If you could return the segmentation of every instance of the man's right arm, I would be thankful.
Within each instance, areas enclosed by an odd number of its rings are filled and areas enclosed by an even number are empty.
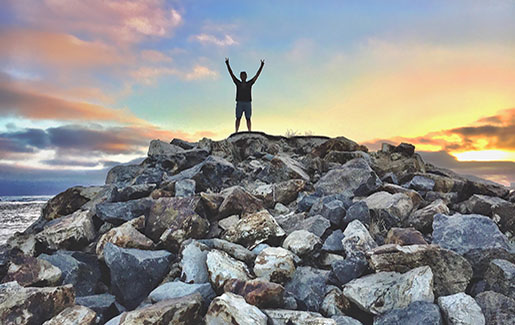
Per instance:
[[[231,68],[229,63],[229,59],[227,58],[226,57],[225,61],[227,68],[234,83],[238,83],[239,81],[234,74]]]

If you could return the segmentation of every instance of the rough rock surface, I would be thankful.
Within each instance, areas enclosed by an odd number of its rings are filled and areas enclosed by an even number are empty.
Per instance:
[[[86,307],[77,305],[75,306],[66,308],[60,313],[51,319],[42,324],[44,325],[92,325],[96,324],[96,313],[92,310]]]
[[[207,254],[206,263],[210,281],[215,289],[221,289],[227,280],[231,279],[250,280],[250,272],[247,266],[243,262],[235,260],[226,253],[218,250],[213,250]]]
[[[290,279],[295,271],[295,266],[294,259],[290,251],[279,247],[270,247],[262,250],[257,256],[255,260],[254,271],[255,275],[266,280],[278,283],[283,283]]]
[[[326,283],[328,278],[329,272],[324,270],[317,269],[307,266],[303,266],[297,268],[291,280],[286,283],[285,286],[286,291],[293,294],[298,303],[301,303],[308,311],[319,311],[321,305],[326,292]]]
[[[342,244],[347,257],[356,256],[360,256],[364,255],[368,251],[378,246],[377,244],[370,235],[368,231],[362,223],[358,220],[355,220],[348,224],[343,233],[344,237],[342,240]]]
[[[265,309],[264,312],[272,322],[272,324],[277,325],[300,324],[332,325],[339,325],[336,321],[332,319],[323,317],[320,313],[303,311],[280,309]],[[349,323],[349,325],[357,325],[362,324],[358,322],[357,324]]]
[[[429,233],[432,229],[433,219],[435,215],[439,213],[443,214],[447,214],[450,212],[448,207],[442,199],[437,199],[426,206],[410,214],[408,218],[405,222],[406,225],[414,228],[424,233]]]
[[[475,299],[485,317],[486,324],[496,325],[511,324],[515,318],[515,300],[511,298],[496,292],[492,291],[486,291],[477,295]]]
[[[432,285],[433,283],[433,275],[429,266],[423,266],[411,270],[403,274],[392,272],[381,272],[365,276],[354,280],[346,284],[343,289],[344,295],[361,309],[370,313],[377,315],[384,313],[395,308],[403,308],[415,301],[420,301],[433,302],[434,298]]]
[[[235,294],[226,292],[212,301],[210,305],[205,318],[206,324],[213,325],[231,324],[238,325],[266,325],[268,318],[261,310],[256,307],[245,302],[244,298]]]
[[[151,302],[154,303],[168,299],[179,298],[197,293],[201,295],[204,301],[210,301],[216,296],[214,291],[209,283],[197,284],[188,284],[183,282],[177,281],[168,282],[161,285],[154,289],[148,296]]]
[[[413,228],[399,228],[395,227],[390,229],[385,239],[385,244],[413,245],[422,244],[427,244],[421,233]]]
[[[421,301],[415,301],[404,308],[394,309],[382,315],[378,316],[374,319],[374,325],[389,325],[406,324],[429,325],[442,325],[443,323],[438,305],[429,302]]]
[[[494,291],[498,292],[515,299],[515,264],[503,259],[495,259],[491,261],[489,266],[485,274],[485,278],[489,288]]]
[[[239,220],[235,225],[227,230],[223,236],[223,239],[240,244],[249,248],[251,248],[258,244],[269,240],[273,241],[285,235],[284,230],[279,225],[272,215],[266,210],[262,210]]]
[[[447,323],[451,325],[457,324],[484,325],[485,323],[485,319],[480,307],[472,297],[464,293],[457,293],[452,295],[439,297],[438,300],[438,304],[442,312]]]
[[[44,229],[36,235],[36,241],[40,243],[51,250],[66,249],[78,249],[85,246],[96,237],[96,233],[91,215],[89,211],[79,211],[73,213],[73,214],[53,220],[46,224]]]
[[[279,307],[283,305],[284,287],[279,284],[258,278],[258,279],[249,280],[229,279],[225,284],[223,288],[225,292],[231,292],[239,295],[243,297],[247,303],[263,308],[269,307],[267,308]]]
[[[10,256],[10,262],[7,271],[7,273],[2,280],[2,282],[9,282],[14,281],[23,286],[54,286],[60,284],[62,274],[61,270],[43,259],[41,259],[23,255],[20,251],[16,252]]]
[[[305,230],[296,230],[289,235],[283,242],[283,248],[287,249],[299,256],[306,256],[312,254],[321,247],[321,242],[319,237],[312,233]]]

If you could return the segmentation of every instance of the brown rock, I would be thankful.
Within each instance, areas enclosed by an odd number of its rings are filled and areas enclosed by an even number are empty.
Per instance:
[[[236,214],[243,216],[248,215],[254,213],[263,209],[263,202],[259,199],[253,195],[249,193],[239,186],[233,186],[222,191],[221,193],[224,197],[223,201],[219,207],[219,212],[218,217],[223,218],[231,215]]]
[[[219,193],[211,193],[201,192],[200,195],[202,201],[206,209],[206,211],[210,219],[214,218],[218,219],[218,210],[224,199],[224,196]]]
[[[395,227],[390,229],[385,240],[385,244],[398,244],[402,246],[407,245],[412,245],[419,244],[423,245],[428,244],[424,239],[420,232],[413,228],[397,228]]]
[[[75,306],[66,308],[60,313],[48,321],[42,324],[44,325],[96,325],[96,313],[89,308],[84,306],[77,305]]]
[[[353,141],[344,137],[337,137],[339,138],[330,139],[319,145],[312,150],[312,154],[319,157],[324,158],[329,152],[334,151],[356,151],[358,150],[366,152],[369,151],[367,147],[360,145]]]
[[[405,222],[405,224],[418,230],[424,233],[430,233],[432,230],[432,226],[434,215],[440,213],[449,214],[449,209],[445,203],[442,199],[437,199],[430,204],[425,207],[415,211],[409,216]]]
[[[247,281],[236,279],[228,279],[224,285],[224,292],[231,292],[239,295],[243,297],[247,303],[263,308],[267,308],[282,307],[283,301],[284,287],[278,284],[261,279],[247,280]]]
[[[275,184],[274,188],[274,192],[275,202],[279,202],[284,204],[288,204],[296,199],[298,195],[298,193],[304,189],[306,185],[305,181],[301,179],[293,179],[289,180]]]
[[[14,281],[23,286],[53,286],[60,283],[62,274],[60,269],[56,267],[44,260],[29,256],[24,255],[19,251],[16,250],[11,252],[9,265],[6,276],[2,279],[2,283]]]
[[[50,199],[44,207],[42,213],[43,218],[47,220],[51,220],[71,214],[77,210],[94,196],[98,192],[103,188],[101,187],[97,187],[87,188],[80,186],[72,187]]]
[[[260,243],[270,240],[275,240],[285,235],[285,233],[271,214],[266,210],[262,210],[239,220],[235,225],[226,231],[223,235],[223,239],[240,244],[249,248],[251,248]]]

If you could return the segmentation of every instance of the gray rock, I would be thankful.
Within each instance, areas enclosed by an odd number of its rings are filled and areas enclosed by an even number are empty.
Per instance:
[[[338,200],[342,202],[345,209],[349,208],[353,203],[350,197],[344,194],[340,193],[336,194],[331,194],[322,196],[316,199],[309,211],[309,215],[311,216],[315,215],[319,215],[321,214],[325,204],[333,201]]]
[[[209,247],[195,240],[191,240],[184,243],[181,253],[181,280],[187,283],[205,283],[209,281],[209,276],[206,263],[207,255],[209,251]]]
[[[382,183],[374,171],[369,166],[365,159],[361,158],[356,158],[346,163],[340,168],[332,169],[323,176],[320,179],[314,186],[317,193],[326,194],[342,193],[351,197],[355,195],[360,196],[367,195],[377,190]]]
[[[371,218],[369,209],[367,203],[363,201],[359,201],[351,205],[348,209],[347,208],[346,214],[343,220],[344,224],[347,224],[355,220],[359,220],[362,224],[367,225],[370,223],[370,218]]]
[[[282,246],[295,254],[299,256],[309,256],[317,252],[317,251],[322,245],[319,237],[312,233],[305,230],[296,230],[289,235],[284,241]]]
[[[345,207],[343,202],[339,200],[334,200],[332,201],[324,204],[321,213],[321,215],[330,221],[332,225],[338,226],[342,226],[343,224],[343,220],[345,216],[346,212]]]
[[[194,143],[183,140],[181,139],[175,138],[169,143],[171,144],[182,148],[186,150],[192,149],[196,147],[198,143]]]
[[[178,197],[184,197],[191,196],[195,195],[195,188],[196,184],[194,180],[188,179],[182,179],[184,180],[180,180],[175,183],[175,196]]]
[[[498,225],[501,231],[508,232],[512,235],[515,230],[515,204],[498,197],[487,196],[487,195],[474,194],[467,200],[459,204],[458,208],[461,213],[465,214],[469,213],[474,214],[478,214],[488,216],[494,220]]]
[[[452,216],[447,216],[443,214],[438,214],[434,216],[433,227],[433,243],[437,244],[444,248],[452,250],[460,254],[464,254],[473,249],[479,248],[483,249],[490,248],[502,248],[509,250],[507,238],[501,233],[495,223],[487,217],[479,215],[464,215],[456,214]]]
[[[418,191],[423,191],[425,192],[433,190],[433,189],[435,185],[435,181],[429,178],[428,178],[421,176],[417,175],[413,177],[409,183],[409,187]]]
[[[463,255],[469,262],[472,266],[475,279],[484,278],[486,270],[488,269],[492,260],[497,259],[503,259],[515,264],[515,254],[511,253],[505,249],[499,248],[478,248],[467,251],[467,253]]]
[[[273,325],[305,324],[322,325],[339,325],[336,320],[328,318],[323,317],[320,313],[316,312],[301,311],[297,310],[277,309],[265,309],[262,311],[266,314]],[[357,325],[362,324],[358,322],[357,324],[349,323],[349,325]],[[346,325],[346,323],[342,323]]]
[[[115,185],[120,186],[132,185],[135,178],[143,172],[144,167],[137,165],[121,165],[111,168],[108,172],[106,178],[105,184],[111,184]]]
[[[160,282],[168,272],[173,255],[166,251],[148,251],[136,249],[124,248],[120,248],[110,243],[107,243],[104,250],[104,254],[105,262],[110,271],[112,292],[123,305],[130,309],[135,308]]]
[[[240,219],[238,215],[233,215],[228,217],[227,217],[218,221],[218,225],[222,230],[226,230],[235,225]]]
[[[416,301],[404,308],[394,309],[382,315],[378,316],[374,319],[374,325],[389,325],[406,324],[429,325],[442,325],[443,323],[440,311],[437,305],[430,302]]]
[[[91,187],[87,188],[80,186],[76,186],[70,188],[65,191],[58,194],[49,200],[43,207],[41,215],[44,220],[51,220],[72,214],[91,199],[94,195],[96,193],[102,189],[102,187]]]
[[[292,158],[287,155],[282,154],[278,154],[272,159],[267,167],[261,172],[257,175],[258,179],[268,183],[277,183],[288,180],[293,179],[301,179],[305,181],[309,181],[310,180],[309,176],[304,169],[304,166],[299,162]]]
[[[43,323],[43,325],[96,325],[96,313],[89,308],[82,306],[75,305],[77,306],[68,307],[58,314],[51,319]]]
[[[153,200],[149,198],[144,198],[142,199],[132,200],[125,202],[111,202],[101,203],[96,206],[96,215],[102,220],[113,224],[118,225],[138,217],[142,215],[147,215],[149,211],[152,204]]]
[[[76,297],[75,302],[78,305],[84,306],[89,308],[95,311],[97,323],[102,324],[108,320],[120,313],[115,303],[115,298],[113,295],[105,293],[105,294],[92,295],[88,296]]]
[[[472,297],[464,293],[458,293],[453,295],[440,297],[438,299],[438,304],[443,313],[446,322],[450,325],[458,324],[469,325],[485,325],[485,319],[480,307]]]
[[[514,299],[515,299],[515,264],[503,259],[495,259],[491,261],[489,266],[485,274],[485,279],[490,289],[497,292],[505,295]]]
[[[51,255],[41,254],[39,258],[47,261],[61,270],[63,276],[62,280],[64,284],[72,284],[74,287],[76,297],[91,295],[95,293],[95,290],[98,286],[101,279],[101,271],[99,262],[97,260],[96,256],[86,254],[81,252],[65,251],[58,251]]]
[[[279,283],[284,283],[290,279],[295,271],[294,259],[290,251],[279,247],[271,247],[263,249],[257,256],[254,265],[254,272],[258,277],[263,278],[269,281]]]
[[[207,255],[206,263],[209,275],[209,279],[215,290],[221,289],[227,280],[232,279],[248,280],[251,278],[249,268],[242,262],[236,260],[223,251],[215,250],[211,250]]]
[[[130,185],[119,189],[115,189],[115,200],[113,201],[122,202],[139,199],[149,196],[152,191],[156,188],[156,184],[139,184],[137,185]]]
[[[337,315],[339,316],[333,316],[330,318],[336,322],[336,325],[361,325],[363,324],[359,321],[351,317],[342,315]]]
[[[353,257],[349,257],[349,258],[339,261],[334,262],[331,266],[331,271],[330,276],[338,285],[343,285],[361,276],[368,268],[367,261],[363,258]]]
[[[398,218],[402,221],[406,219],[409,215],[414,207],[413,202],[410,197],[405,194],[401,193],[392,194],[387,192],[381,191],[382,192],[377,192],[367,197],[364,201],[367,205],[369,209],[379,214],[381,210],[386,212],[390,215]]]
[[[423,233],[429,233],[432,231],[432,227],[434,215],[439,213],[444,214],[449,214],[449,209],[445,203],[442,199],[437,199],[430,204],[410,214],[405,223],[406,226],[413,227]]]
[[[342,240],[344,237],[343,233],[341,229],[338,229],[334,231],[326,238],[322,247],[323,252],[324,251],[331,252],[343,252],[343,249]]]
[[[200,240],[200,242],[206,245],[211,248],[213,248],[224,251],[233,257],[248,264],[252,263],[256,257],[255,253],[238,244],[233,243],[228,241],[216,238],[210,239]]]
[[[61,282],[62,271],[44,259],[24,255],[21,251],[14,250],[9,253],[9,262],[6,274],[1,281],[6,282],[15,281],[19,284],[25,287],[34,286],[52,286],[59,285]]]
[[[433,281],[433,275],[429,266],[423,266],[411,270],[403,274],[392,272],[381,272],[369,275],[353,280],[345,285],[343,289],[344,295],[361,309],[372,314],[379,315],[396,308],[403,308],[415,301],[420,301],[433,302],[434,298],[432,285]]]
[[[154,289],[148,296],[153,304],[154,303],[164,300],[175,298],[179,298],[193,294],[198,292],[202,296],[204,300],[208,302],[212,300],[216,295],[209,283],[195,284],[188,284],[183,282],[177,281],[172,282],[168,282],[161,285]]]
[[[330,223],[329,220],[319,215],[315,215],[315,216],[310,217],[303,220],[299,223],[295,230],[305,230],[310,232],[314,234],[319,237],[322,237],[326,230],[330,227]]]
[[[377,245],[370,235],[368,231],[364,226],[359,220],[355,220],[348,224],[343,233],[344,237],[342,240],[342,244],[347,257],[356,256],[363,256],[368,251],[378,246]]]
[[[275,219],[277,222],[285,232],[287,236],[288,235],[293,231],[302,229],[302,222],[306,217],[305,213],[299,213],[289,212],[291,213],[276,216]]]
[[[230,324],[239,325],[266,325],[267,323],[268,317],[256,307],[247,303],[242,296],[231,293],[224,293],[212,301],[205,317],[206,325]]]
[[[515,300],[511,298],[496,292],[492,291],[488,291],[478,294],[475,298],[476,302],[480,307],[483,314],[485,318],[486,324],[493,325],[498,325],[513,324],[513,320],[515,319]]]
[[[298,197],[297,200],[297,206],[300,212],[301,211],[306,212],[310,210],[313,205],[319,198],[319,196],[315,194],[308,194],[305,192],[301,192]]]
[[[223,218],[230,215],[235,214],[239,215],[242,217],[263,210],[264,206],[262,201],[255,196],[249,193],[243,188],[240,186],[233,186],[223,190],[220,193],[224,198],[221,204],[218,209],[218,214],[220,218]]]
[[[348,300],[343,294],[342,290],[337,287],[328,287],[328,291],[324,298],[320,309],[323,315],[329,317],[341,315],[345,315],[345,312],[350,309],[350,303]]]
[[[297,304],[303,309],[318,312],[326,292],[326,283],[330,272],[306,266],[302,266],[297,268],[291,280],[285,284],[285,290],[293,295],[297,301]]]

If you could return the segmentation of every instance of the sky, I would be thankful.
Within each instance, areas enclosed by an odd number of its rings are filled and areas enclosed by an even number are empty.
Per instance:
[[[250,79],[256,72],[262,58],[266,65],[253,90],[253,129],[275,135],[304,134],[348,137],[376,151],[382,142],[414,144],[425,160],[461,173],[479,176],[507,185],[515,181],[515,18],[515,0],[469,1],[279,1],[149,0],[127,1],[103,0],[4,0],[0,12],[0,195],[55,194],[71,186],[103,184],[107,170],[117,164],[139,162],[145,155],[150,139],[169,141],[175,137],[195,142],[201,138],[224,139],[234,131],[235,88],[223,62],[227,56],[235,73],[246,70]]]

